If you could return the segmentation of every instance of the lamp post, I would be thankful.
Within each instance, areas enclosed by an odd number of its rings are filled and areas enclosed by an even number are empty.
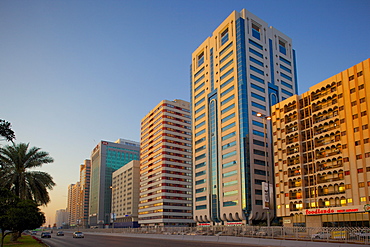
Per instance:
[[[264,199],[266,202],[265,201],[265,205],[267,212],[267,226],[270,227],[270,189],[268,165],[267,154],[266,140],[267,130],[266,122],[267,120],[271,120],[271,116],[267,116],[261,113],[257,113],[256,116],[262,118],[263,122],[264,136],[264,148],[265,174],[265,187],[267,182],[267,191],[266,188],[263,188],[263,189],[267,194]],[[266,206],[267,203],[267,208]]]

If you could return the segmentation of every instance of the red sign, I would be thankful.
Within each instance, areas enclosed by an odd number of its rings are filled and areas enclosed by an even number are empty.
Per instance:
[[[108,145],[108,142],[104,141],[102,141],[103,146],[104,145]]]
[[[329,209],[317,209],[311,210],[307,209],[303,212],[305,212],[305,215],[312,215],[327,214],[340,213],[344,213],[359,212],[359,210],[358,208],[340,209],[333,209],[327,208]]]

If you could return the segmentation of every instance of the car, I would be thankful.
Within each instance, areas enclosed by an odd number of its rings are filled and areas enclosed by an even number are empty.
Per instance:
[[[56,235],[59,236],[64,236],[64,232],[62,231],[58,231]]]
[[[370,231],[368,230],[362,230],[358,232],[355,232],[354,235],[359,238],[370,238]]]
[[[37,235],[37,231],[33,231],[32,230],[31,235]]]
[[[51,238],[51,233],[49,232],[42,232],[41,234],[41,238]]]
[[[328,232],[318,232],[316,233],[311,235],[311,238],[314,239],[327,239],[331,238],[331,234]]]
[[[84,238],[84,234],[80,231],[77,231],[73,233],[73,238]]]

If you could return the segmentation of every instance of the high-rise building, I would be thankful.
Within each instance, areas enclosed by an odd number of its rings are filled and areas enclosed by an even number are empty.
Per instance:
[[[78,224],[79,223],[79,219],[81,212],[81,203],[80,205],[81,197],[81,189],[80,182],[75,183],[77,184],[70,184],[68,187],[67,209],[68,215],[68,221],[70,226],[74,226]]]
[[[292,40],[287,36],[248,11],[244,9],[240,13],[235,11],[218,26],[211,36],[206,39],[192,54],[191,75],[191,103],[193,130],[194,218],[196,222],[204,225],[211,224],[253,224],[273,217],[273,210],[268,207],[264,198],[262,184],[268,181],[271,186],[273,180],[272,176],[271,144],[270,125],[256,113],[260,113],[265,117],[270,115],[270,107],[280,101],[293,95],[297,90],[295,66],[295,53],[292,47]]]
[[[110,224],[111,220],[111,215],[112,177],[112,173],[133,160],[139,160],[140,148],[140,143],[123,139],[118,139],[116,142],[102,141],[94,148],[91,154],[91,171],[90,184],[89,207],[89,226],[98,226],[102,227],[105,225]]]
[[[112,212],[115,216],[115,227],[128,227],[133,228],[138,227],[138,210],[140,191],[140,161],[136,160],[133,160],[113,173],[112,178]]]
[[[275,164],[276,212],[278,217],[283,217],[284,226],[305,226],[309,227],[324,226],[369,226],[370,196],[370,128],[370,58],[352,67],[311,87],[308,92],[288,98],[272,107],[273,141]]]
[[[81,199],[80,204],[82,208],[81,209],[81,215],[79,215],[80,223],[81,226],[87,227],[88,225],[88,219],[89,213],[88,215],[89,205],[89,193],[90,185],[91,165],[91,160],[86,159],[83,164],[80,165],[80,176],[81,194]]]
[[[57,229],[58,228],[63,228],[68,227],[69,223],[68,222],[68,213],[66,209],[61,209],[56,211],[55,220]]]
[[[139,220],[139,224],[143,226],[174,226],[185,225],[193,223],[192,217],[191,168],[191,134],[190,107],[189,102],[178,100],[171,101],[163,100],[142,119],[141,126],[140,187]]]

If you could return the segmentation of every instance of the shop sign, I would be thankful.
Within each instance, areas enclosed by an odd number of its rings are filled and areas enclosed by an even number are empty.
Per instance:
[[[326,209],[307,209],[302,212],[306,215],[315,215],[328,214],[343,213],[348,213],[359,212],[363,211],[358,208],[340,208],[338,209],[328,208]],[[369,211],[370,209],[370,204],[369,206]]]
[[[209,226],[212,224],[210,223],[198,223],[198,226]]]
[[[233,225],[241,225],[244,223],[240,222],[226,222],[226,225],[230,225],[228,226]]]
[[[370,204],[365,204],[364,207],[365,212],[370,212]]]

